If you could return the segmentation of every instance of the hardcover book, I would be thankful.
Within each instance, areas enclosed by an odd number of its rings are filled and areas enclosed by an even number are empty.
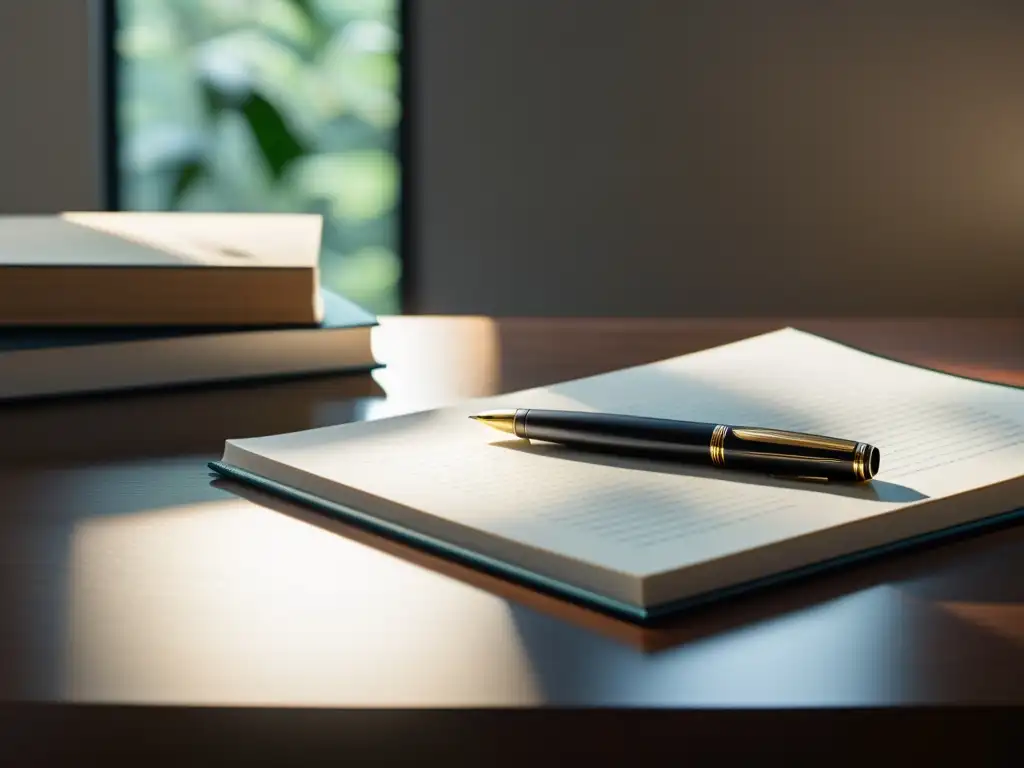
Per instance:
[[[376,366],[371,343],[372,328],[378,323],[375,316],[335,293],[321,290],[322,320],[316,325],[256,327],[212,326],[208,327],[64,328],[0,329],[0,400],[157,388],[371,369]]]
[[[322,219],[319,215],[293,214],[85,212],[0,218],[0,326],[250,326],[316,324],[323,318],[318,289]]]

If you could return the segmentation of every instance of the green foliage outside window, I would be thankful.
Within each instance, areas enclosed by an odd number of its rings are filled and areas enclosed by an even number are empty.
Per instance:
[[[119,57],[118,110],[122,208],[132,210],[251,211],[297,211],[323,213],[325,224],[321,263],[323,283],[381,314],[398,311],[400,267],[398,256],[398,122],[400,117],[397,0],[118,0],[119,28],[115,39]]]

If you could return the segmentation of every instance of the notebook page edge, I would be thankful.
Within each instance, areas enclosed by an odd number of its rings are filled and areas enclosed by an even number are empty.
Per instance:
[[[689,566],[644,575],[641,579],[643,598],[648,608],[732,586],[758,580],[868,552],[915,538],[934,534],[1016,511],[1024,511],[1024,474],[994,484],[974,488],[938,499],[926,499],[900,506],[878,515],[860,518],[745,550]],[[785,564],[769,570],[755,565],[759,554],[785,560]],[[688,585],[684,591],[676,587],[681,578],[686,578]],[[729,576],[718,575],[722,570],[731,571]]]

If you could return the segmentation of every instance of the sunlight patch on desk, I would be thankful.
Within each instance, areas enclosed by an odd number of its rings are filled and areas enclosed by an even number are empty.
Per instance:
[[[586,690],[588,699],[599,700],[613,706],[698,707],[859,706],[875,701],[900,702],[914,698],[914,658],[902,638],[905,631],[904,600],[899,591],[884,585],[726,630],[650,654],[604,638],[586,637],[587,629],[558,627],[552,619],[522,610],[515,611],[517,626],[534,667],[534,676],[548,706],[579,706],[579,690]]]
[[[434,705],[482,704],[495,687],[507,689],[526,704],[537,700],[526,657],[503,603],[463,585],[314,526],[240,500],[157,509],[145,513],[86,521],[75,527],[69,576],[70,614],[66,645],[66,697],[81,702],[162,703],[188,702],[214,704],[240,700],[269,705],[422,704],[427,696]],[[457,632],[459,653],[450,653],[452,635]]]
[[[487,396],[499,390],[501,377],[501,347],[497,325],[493,319],[478,317],[454,318],[433,317],[429,318],[384,318],[372,334],[373,357],[385,366],[373,373],[374,377],[387,394],[387,402],[373,407],[373,418],[421,409],[442,407],[469,398]],[[389,332],[393,328],[401,332]]]
[[[1019,645],[1024,646],[1024,605],[996,603],[961,602],[941,602],[936,605],[959,619]]]

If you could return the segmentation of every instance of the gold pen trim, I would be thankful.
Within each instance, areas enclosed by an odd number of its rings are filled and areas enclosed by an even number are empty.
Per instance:
[[[864,482],[868,479],[865,464],[866,455],[868,450],[868,445],[864,443],[858,443],[854,452],[853,467],[854,474],[857,479]]]
[[[716,425],[712,433],[709,446],[710,457],[713,464],[717,466],[725,466],[725,461],[724,443],[729,431],[729,427],[724,425]]]
[[[527,426],[527,420],[530,409],[517,409],[514,414],[513,427],[513,431],[516,436],[523,439],[528,439]]]

